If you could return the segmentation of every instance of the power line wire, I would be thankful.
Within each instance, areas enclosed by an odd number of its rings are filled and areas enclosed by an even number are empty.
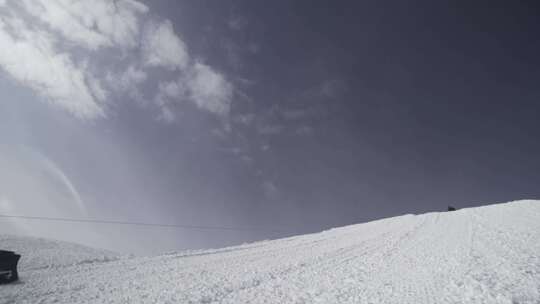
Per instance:
[[[0,214],[0,218],[11,218],[33,220],[51,221],[64,222],[87,223],[109,224],[139,226],[161,227],[176,228],[187,229],[210,230],[246,231],[284,232],[284,231],[272,229],[240,227],[233,227],[215,226],[195,225],[171,224],[150,223],[125,221],[108,220],[94,219],[83,219],[59,217],[32,216],[16,215]]]

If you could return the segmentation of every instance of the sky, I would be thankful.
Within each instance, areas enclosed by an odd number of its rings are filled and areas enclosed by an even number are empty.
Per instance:
[[[540,85],[539,8],[531,4],[499,1],[416,2],[390,1],[330,1],[25,0],[0,0],[0,214],[201,226],[228,229],[191,229],[0,218],[0,232],[55,238],[128,253],[144,254],[224,246],[296,235],[393,216],[446,210],[448,205],[462,208],[540,196]]]

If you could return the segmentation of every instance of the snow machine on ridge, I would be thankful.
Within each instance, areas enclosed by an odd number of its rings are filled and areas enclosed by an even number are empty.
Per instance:
[[[10,283],[18,280],[18,276],[17,265],[19,260],[21,256],[12,251],[0,250],[0,284]]]

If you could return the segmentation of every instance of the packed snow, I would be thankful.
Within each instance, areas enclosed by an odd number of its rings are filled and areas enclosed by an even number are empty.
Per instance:
[[[0,286],[0,303],[510,303],[540,303],[540,201],[528,200],[448,212],[407,215],[329,230],[319,233],[214,250],[173,254],[151,257],[119,257],[109,252],[59,242],[10,236],[0,236],[0,248],[14,250],[22,254],[20,265],[20,283]]]
[[[47,268],[60,268],[82,264],[118,260],[121,256],[110,251],[96,249],[76,244],[39,238],[5,235],[0,235],[0,249],[14,251],[22,256],[18,268],[20,272],[36,270]]]

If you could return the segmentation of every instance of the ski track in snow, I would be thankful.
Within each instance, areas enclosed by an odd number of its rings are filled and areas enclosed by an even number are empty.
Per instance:
[[[0,236],[0,247],[9,247],[22,253],[20,283],[0,287],[0,303],[459,303],[540,303],[540,201],[528,200],[448,212],[417,215],[407,215],[329,230],[319,233],[214,250],[162,255],[154,257],[118,257],[111,253],[65,243],[14,237]]]

